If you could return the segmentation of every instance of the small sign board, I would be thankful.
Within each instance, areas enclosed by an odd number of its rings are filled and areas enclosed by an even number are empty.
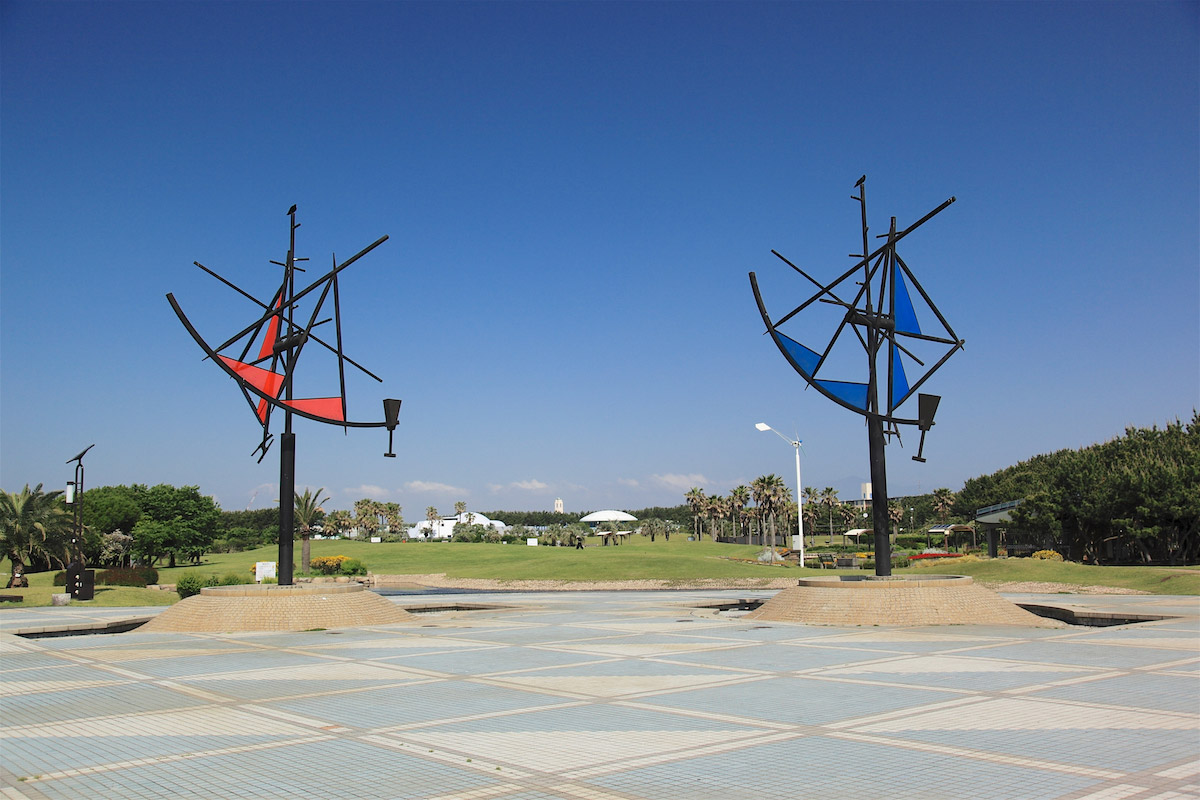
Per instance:
[[[382,537],[371,537],[369,542],[376,543],[381,543],[382,541]]]
[[[260,583],[267,578],[277,578],[277,562],[269,561],[261,561],[255,563],[255,572],[256,582]]]
[[[527,538],[527,546],[538,546],[538,538]]]

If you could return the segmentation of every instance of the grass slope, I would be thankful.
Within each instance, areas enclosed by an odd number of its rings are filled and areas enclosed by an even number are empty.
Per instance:
[[[508,545],[425,542],[386,544],[348,540],[312,542],[312,556],[343,555],[363,561],[375,574],[445,574],[452,578],[481,578],[505,581],[530,580],[589,581],[660,580],[681,582],[709,578],[779,578],[821,574],[822,570],[793,566],[767,566],[734,559],[754,559],[761,547],[688,541],[676,535],[670,542],[634,537],[624,545],[604,547],[591,543],[584,549]],[[962,563],[955,559],[896,571],[897,576],[936,573],[968,575],[988,583],[1029,582],[1111,586],[1172,595],[1200,595],[1200,568],[1138,567],[1100,567],[1022,558]],[[184,572],[194,571],[206,575],[240,574],[251,583],[255,561],[276,561],[278,551],[272,547],[238,553],[206,555],[201,564],[159,569],[160,583],[175,583]],[[96,587],[95,606],[169,605],[179,599],[175,593],[125,587]],[[30,589],[0,590],[0,594],[24,596],[23,603],[3,603],[0,608],[50,605],[50,595],[63,589],[51,585],[53,572],[30,574]],[[0,562],[1,574],[8,574],[7,562]],[[844,574],[863,574],[862,570],[839,570]],[[297,542],[295,555],[298,562],[300,546]]]

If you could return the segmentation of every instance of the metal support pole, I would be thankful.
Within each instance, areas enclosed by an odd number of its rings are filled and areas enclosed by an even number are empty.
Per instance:
[[[876,576],[886,577],[891,575],[891,554],[888,527],[889,522],[886,477],[886,464],[885,445],[882,420],[877,416],[868,416],[868,423],[872,488],[872,507],[874,534],[875,572]]]
[[[74,519],[71,557],[73,562],[78,562],[82,568],[83,508],[84,476],[84,468],[81,457],[76,463],[74,479],[75,487],[74,512]]]
[[[283,585],[293,585],[293,543],[295,480],[295,434],[287,430],[281,435],[280,468],[280,509],[279,518],[280,522],[278,556],[279,560],[278,571],[278,584]]]
[[[805,550],[803,524],[803,495],[800,458],[800,443],[798,440],[795,444],[797,499],[797,512],[799,552],[799,565],[802,569],[805,564]]]

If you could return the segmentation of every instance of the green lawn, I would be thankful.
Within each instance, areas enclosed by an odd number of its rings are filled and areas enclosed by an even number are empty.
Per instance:
[[[170,605],[179,600],[177,593],[141,588],[96,586],[94,599],[86,605],[105,607],[156,606]],[[51,606],[51,594],[65,592],[64,586],[52,586],[53,572],[45,572],[28,575],[30,585],[28,588],[0,589],[0,595],[20,596],[24,599],[20,603],[8,602],[0,603],[0,611],[6,608],[20,607]],[[8,575],[8,568],[4,567],[4,576]]]
[[[445,574],[452,578],[583,581],[644,580],[687,581],[708,578],[778,578],[821,574],[822,570],[793,566],[766,566],[733,559],[754,559],[761,547],[686,541],[686,537],[675,536],[669,541],[634,537],[624,545],[603,547],[592,541],[586,549],[439,542],[373,543],[349,540],[312,542],[312,556],[343,555],[361,560],[375,574]],[[899,575],[930,573],[964,574],[986,582],[1031,581],[1083,585],[1102,585],[1142,590],[1157,594],[1200,595],[1200,568],[1134,567],[1102,567],[1020,558],[961,563],[954,560],[895,571]],[[251,581],[254,562],[277,560],[275,547],[230,554],[208,554],[200,565],[158,569],[160,583],[173,583],[186,571],[222,576],[234,572]],[[97,587],[95,605],[105,606],[167,605],[178,599],[176,593],[123,587]],[[0,594],[21,594],[26,599],[20,604],[3,603],[0,608],[50,604],[50,595],[63,589],[51,586],[52,572],[29,575],[31,589],[0,590]],[[839,570],[846,574],[861,574],[861,570]],[[0,562],[0,570],[7,574],[7,562]],[[300,543],[296,542],[295,555],[299,561]]]
[[[900,570],[897,574],[939,573],[968,575],[979,581],[993,582],[1028,581],[1060,583],[1074,585],[1098,585],[1139,590],[1157,594],[1180,595],[1200,595],[1200,567],[1091,566],[1070,562],[1060,562],[1027,558],[1011,558],[955,564],[956,559],[947,559],[943,562]]]
[[[728,560],[732,558],[755,558],[761,547],[686,541],[686,537],[673,536],[670,542],[636,537],[626,544],[603,547],[593,541],[582,551],[567,547],[529,547],[524,545],[472,544],[443,542],[373,543],[349,540],[312,542],[312,557],[342,555],[361,560],[373,574],[419,574],[446,573],[448,577],[525,580],[599,581],[652,579],[671,580],[690,580],[699,578],[780,577],[786,574],[802,574],[797,566],[773,567]],[[232,571],[249,575],[254,562],[277,560],[275,547],[240,553],[207,555],[202,566],[159,570],[161,583],[170,583],[188,568],[219,575]],[[294,562],[299,566],[300,544],[295,544]]]

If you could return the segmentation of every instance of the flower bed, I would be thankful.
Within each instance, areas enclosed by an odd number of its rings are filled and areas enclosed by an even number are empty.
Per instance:
[[[962,557],[962,554],[958,553],[922,553],[909,556],[909,560],[926,559],[949,558],[955,558]]]

